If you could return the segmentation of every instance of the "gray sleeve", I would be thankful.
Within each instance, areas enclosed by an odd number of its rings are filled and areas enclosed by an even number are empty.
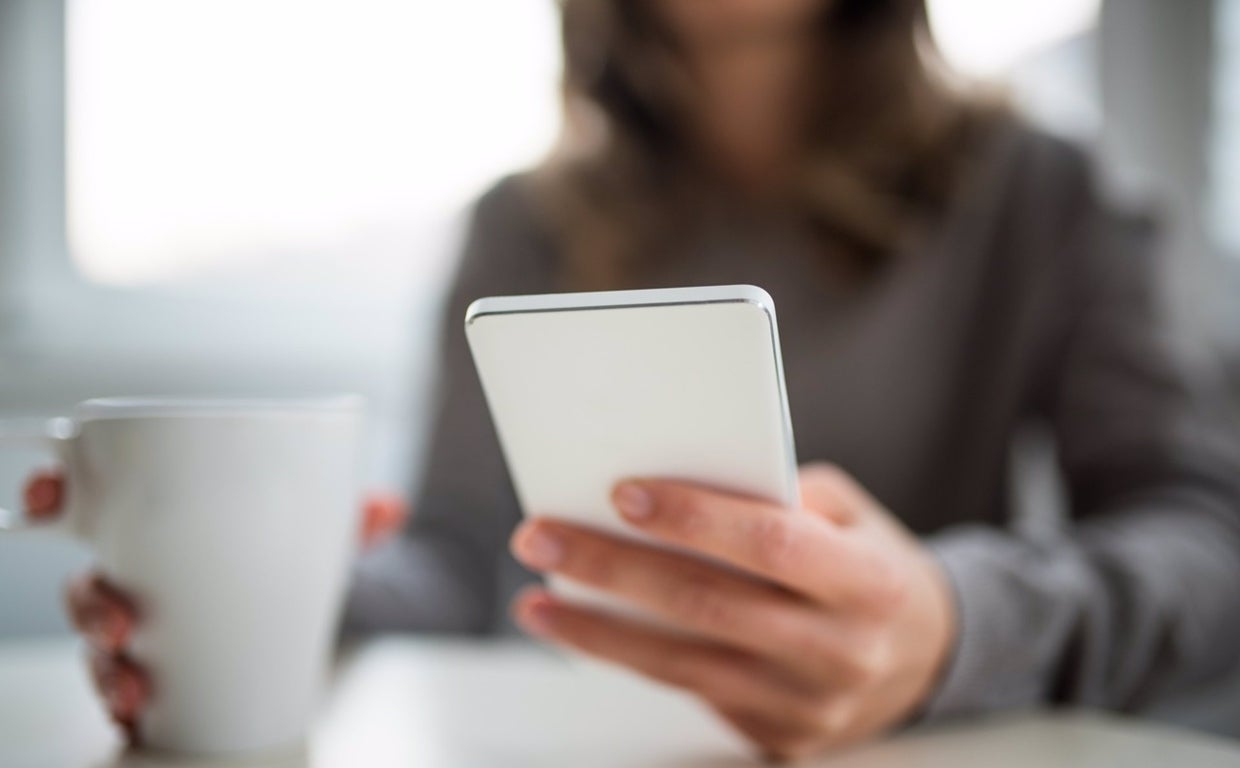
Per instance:
[[[928,540],[954,585],[961,622],[955,655],[929,707],[929,717],[1059,702],[1133,711],[1218,675],[1237,664],[1236,638],[1240,636],[1240,456],[1237,427],[1220,382],[1202,368],[1189,362],[1159,299],[1159,263],[1149,227],[1100,211],[1088,215],[1071,252],[1072,278],[1056,311],[1069,314],[1063,341],[1047,381],[1045,397],[1073,519],[1060,539],[1036,544],[992,527],[963,525]]]
[[[519,510],[463,332],[464,312],[471,301],[485,295],[548,291],[552,271],[551,244],[535,224],[520,177],[506,179],[481,198],[474,211],[441,328],[439,371],[423,483],[413,506],[413,517],[405,532],[366,554],[358,563],[346,607],[345,627],[348,632],[408,631],[482,632],[496,629],[499,570],[507,567],[506,542],[519,517]]]

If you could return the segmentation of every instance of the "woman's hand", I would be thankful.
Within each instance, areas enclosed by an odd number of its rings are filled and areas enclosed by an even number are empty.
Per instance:
[[[567,604],[541,589],[527,590],[514,601],[514,618],[532,634],[632,669],[651,678],[696,694],[770,757],[793,758],[865,739],[902,723],[915,714],[931,692],[954,643],[955,611],[949,584],[935,560],[899,522],[843,472],[827,466],[809,466],[799,473],[804,511],[790,511],[765,503],[672,481],[643,479],[619,484],[612,497],[623,518],[638,531],[699,557],[652,547],[546,519],[529,520],[513,535],[512,551],[528,568],[557,574],[613,594],[647,610],[671,626],[669,630]]]
[[[95,572],[78,577],[69,583],[65,595],[71,623],[86,639],[89,649],[91,674],[111,716],[125,731],[132,742],[138,716],[150,699],[152,690],[148,675],[128,654],[126,649],[134,629],[141,620],[141,606]],[[364,547],[372,546],[401,528],[409,515],[404,502],[396,496],[372,496],[365,501],[363,509],[361,540]],[[59,514],[66,491],[62,477],[53,471],[34,475],[26,485],[24,499],[28,515],[35,519],[51,519]]]

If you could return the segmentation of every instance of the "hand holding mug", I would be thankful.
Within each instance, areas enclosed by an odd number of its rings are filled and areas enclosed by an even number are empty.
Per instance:
[[[71,623],[87,642],[89,648],[91,676],[111,717],[124,730],[131,741],[136,737],[135,726],[137,718],[152,694],[151,682],[145,670],[129,656],[127,648],[132,632],[141,620],[140,609],[135,601],[111,584],[100,573],[90,573],[74,578],[65,589],[65,602]],[[367,498],[363,504],[360,535],[362,546],[366,548],[376,545],[400,529],[408,518],[408,511],[402,499],[396,496],[375,494]],[[27,483],[24,494],[26,513],[32,520],[53,520],[60,512],[66,492],[64,479],[57,470],[34,474]]]
[[[208,756],[240,756],[296,747],[304,739],[326,678],[356,539],[359,460],[364,404],[358,396],[273,400],[211,400],[151,398],[112,398],[79,403],[72,418],[53,419],[38,431],[2,424],[0,440],[4,445],[41,446],[56,457],[59,473],[34,477],[26,490],[27,517],[0,508],[0,533],[40,527],[75,536],[95,553],[98,574],[74,582],[67,591],[72,617],[92,646],[92,669],[110,709],[142,743],[157,749]]]

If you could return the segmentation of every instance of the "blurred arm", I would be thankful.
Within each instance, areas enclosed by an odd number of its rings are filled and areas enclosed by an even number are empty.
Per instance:
[[[1057,702],[1135,710],[1158,698],[1220,674],[1237,663],[1236,640],[1240,632],[1240,457],[1237,428],[1220,384],[1186,360],[1159,305],[1157,261],[1148,228],[1097,210],[1088,214],[1069,256],[1072,292],[1055,311],[1073,314],[1045,399],[1069,493],[1073,524],[1060,540],[1038,545],[990,527],[966,526],[944,532],[929,541],[948,571],[957,593],[962,626],[955,658],[930,707],[931,716]]]
[[[393,631],[480,632],[495,629],[501,569],[508,558],[505,541],[519,519],[519,510],[464,335],[462,322],[469,302],[490,294],[548,291],[552,271],[551,246],[535,225],[519,178],[508,179],[500,183],[480,200],[475,209],[441,329],[440,366],[425,476],[407,531],[368,552],[358,564],[346,609],[346,630],[356,632]]]

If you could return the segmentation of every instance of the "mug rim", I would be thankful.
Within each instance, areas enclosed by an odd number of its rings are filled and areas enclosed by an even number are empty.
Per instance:
[[[93,398],[76,404],[75,415],[78,420],[91,420],[144,417],[178,417],[265,416],[348,413],[360,413],[364,406],[364,398],[356,393],[337,395],[281,398],[237,398],[170,396],[136,396]]]

